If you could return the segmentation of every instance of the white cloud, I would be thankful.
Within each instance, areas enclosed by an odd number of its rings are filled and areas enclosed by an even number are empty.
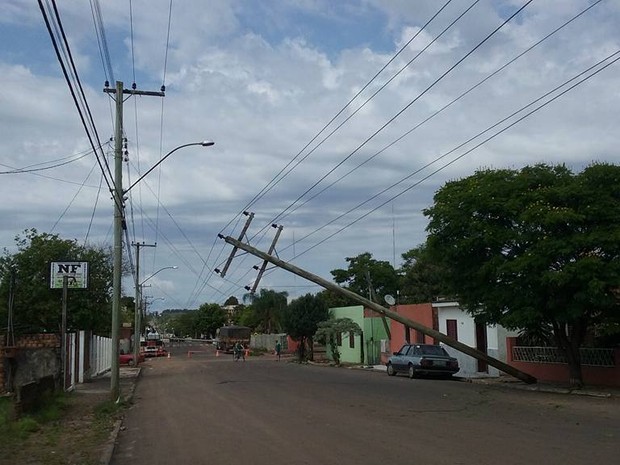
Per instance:
[[[204,286],[205,271],[222,265],[232,248],[215,237],[220,231],[236,238],[246,218],[234,218],[437,10],[438,2],[352,1],[336,4],[321,1],[262,3],[244,1],[204,3],[196,0],[173,9],[166,75],[167,96],[129,98],[123,107],[132,181],[174,147],[207,138],[215,140],[215,147],[181,149],[132,191],[131,240],[158,241],[157,249],[144,256],[144,275],[171,264],[180,266],[159,288],[168,306],[224,301],[230,294],[240,298],[260,259],[237,257],[226,281],[214,276]],[[346,266],[344,258],[368,251],[377,259],[390,260],[424,241],[426,222],[420,211],[431,204],[433,192],[446,180],[466,176],[481,166],[518,168],[532,162],[565,163],[577,169],[594,160],[614,162],[617,158],[617,122],[620,96],[616,83],[617,63],[475,151],[424,181],[433,171],[463,154],[475,141],[428,167],[423,166],[620,48],[620,6],[605,1],[367,163],[360,165],[588,5],[576,2],[535,2],[517,19],[436,84],[432,84],[519,6],[508,2],[482,1],[295,169],[249,209],[257,213],[248,234],[253,246],[267,250],[274,235],[269,223],[322,177],[329,176],[310,193],[310,197],[352,170],[350,174],[301,207],[298,202],[281,221],[285,227],[278,248],[280,258],[290,259],[342,229],[338,234],[293,260],[298,265],[329,279],[329,270]],[[90,149],[37,9],[11,1],[2,3],[0,21],[9,27],[15,39],[0,46],[0,66],[6,91],[0,97],[0,171],[55,160]],[[90,240],[111,242],[112,205],[106,184],[99,190],[99,168],[87,177],[96,160],[91,156],[74,163],[41,173],[55,180],[30,174],[1,175],[0,246],[12,246],[12,236],[31,226],[47,232],[58,222],[54,232],[83,241],[97,202]],[[113,132],[113,102],[102,90],[104,78],[88,3],[70,2],[59,7],[101,141],[107,141]],[[168,23],[168,2],[134,1],[134,59],[139,90],[158,90],[162,82]],[[129,87],[134,80],[128,4],[119,0],[101,3],[115,76]],[[389,68],[391,74],[403,67],[470,3],[454,1]],[[306,155],[392,75],[381,75],[299,158]],[[270,271],[263,284],[295,294],[302,280],[282,271]],[[403,114],[364,145],[366,140],[403,109]],[[400,185],[381,195],[384,189],[418,170]],[[389,199],[413,184],[419,184],[390,203]],[[293,241],[324,227],[293,247]],[[378,208],[354,224],[361,215]]]

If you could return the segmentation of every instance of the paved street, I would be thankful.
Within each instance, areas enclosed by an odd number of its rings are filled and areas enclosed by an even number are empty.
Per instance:
[[[196,346],[192,357],[187,357],[187,347],[174,349],[172,358],[153,359],[145,363],[135,392],[134,405],[127,413],[112,461],[113,465],[198,464],[248,464],[263,465],[318,464],[359,465],[383,463],[456,464],[563,464],[616,463],[620,441],[620,406],[617,398],[605,399],[522,391],[463,382],[435,380],[410,380],[402,375],[392,379],[383,373],[274,361],[273,356],[251,357],[245,362],[233,362],[231,354],[216,357],[213,348]]]

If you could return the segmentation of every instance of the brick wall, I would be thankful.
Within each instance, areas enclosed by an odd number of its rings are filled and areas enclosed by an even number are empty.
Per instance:
[[[43,334],[33,334],[20,336],[15,339],[15,348],[10,350],[6,348],[6,335],[0,335],[0,346],[2,350],[0,358],[0,394],[8,391],[12,388],[6,385],[9,380],[9,369],[13,374],[13,381],[21,383],[52,375],[57,376],[56,370],[60,365],[58,359],[58,367],[54,362],[61,346],[60,335],[49,333]]]

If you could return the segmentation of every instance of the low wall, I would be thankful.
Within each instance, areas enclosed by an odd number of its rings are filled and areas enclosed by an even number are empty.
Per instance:
[[[51,377],[55,380],[59,380],[61,367],[60,358],[60,337],[56,334],[34,334],[17,337],[11,349],[4,348],[0,362],[0,392],[13,392],[23,386]],[[5,348],[5,339],[3,335],[0,339],[0,345]]]
[[[507,363],[516,368],[535,377],[540,381],[546,382],[569,383],[569,368],[567,364],[563,363],[537,362],[529,362],[514,360],[514,353],[513,348],[516,347],[516,338],[512,337],[506,338],[507,348]],[[596,386],[601,386],[620,387],[620,348],[616,348],[614,351],[615,366],[596,366],[582,365],[582,372],[584,384]]]

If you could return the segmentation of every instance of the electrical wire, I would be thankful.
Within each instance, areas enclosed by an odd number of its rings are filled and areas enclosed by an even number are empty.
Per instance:
[[[369,142],[397,119],[416,102],[446,76],[454,70],[507,24],[524,10],[533,0],[529,0],[510,15],[498,26],[488,34],[471,49],[444,72],[412,100],[408,103],[385,123],[375,131],[334,167],[323,176],[288,206],[283,212],[287,211],[324,180],[332,173],[341,166]],[[282,213],[269,223],[275,222]],[[465,13],[470,10],[466,10]]]
[[[511,123],[443,165],[410,186],[370,210],[359,217],[302,252],[296,256],[301,256],[320,245],[341,232],[357,223],[371,214],[404,194],[444,169],[448,167],[480,147],[543,108],[620,60],[620,55],[598,69],[591,71],[596,67],[620,54],[620,49],[572,78],[498,122],[468,140],[449,152],[437,158],[422,168],[426,168],[467,144],[521,112],[587,73],[593,71],[567,88]],[[347,215],[387,191],[418,173],[420,169],[387,188],[335,219],[300,239],[303,240],[337,220]]]
[[[43,5],[42,0],[37,0],[51,39],[53,47],[56,53],[57,58],[61,66],[62,71],[73,99],[81,121],[85,130],[92,149],[96,156],[97,162],[109,188],[112,192],[112,177],[104,155],[103,157],[104,164],[97,154],[97,147],[101,147],[102,143],[95,144],[85,117],[80,106],[78,98],[74,89],[66,67],[61,55],[60,49],[52,30],[52,26]],[[68,43],[66,43],[66,37],[62,28],[60,17],[55,6],[54,0],[52,0],[54,4],[54,8],[56,15],[56,21],[61,29],[65,47],[68,49]],[[87,113],[90,119],[91,125],[93,127],[92,115],[87,107]],[[75,69],[69,52],[70,61],[75,75]],[[110,175],[110,179],[107,178],[107,174],[104,165],[107,167],[107,171]],[[80,88],[79,78],[76,76],[77,83]],[[95,131],[95,137],[98,138]]]
[[[398,51],[390,59],[336,114],[326,123],[316,135],[312,137],[296,155],[269,181],[265,187],[249,201],[237,216],[241,215],[243,211],[247,211],[249,209],[268,192],[272,189],[288,174],[300,164],[298,162],[291,170],[286,171],[289,166],[294,163],[309,146],[364,92],[375,80],[379,75],[385,71],[394,60],[417,38],[420,33],[424,31],[433,20],[450,4],[452,0],[448,0]],[[224,226],[220,232],[225,231],[235,219],[235,216],[228,224]],[[309,156],[305,155],[304,160]]]
[[[298,205],[282,216],[280,216],[271,222],[281,221],[341,181],[409,135],[426,123],[444,111],[502,71],[539,45],[567,26],[598,4],[604,0],[598,0],[574,16],[514,57],[501,66],[464,92],[413,127],[402,135],[362,162]]]

